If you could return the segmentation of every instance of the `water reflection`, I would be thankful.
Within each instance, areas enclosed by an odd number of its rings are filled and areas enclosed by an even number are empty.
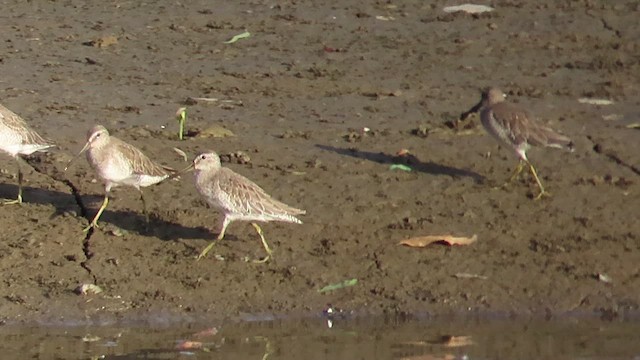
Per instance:
[[[71,328],[49,327],[17,327],[7,326],[0,328],[3,359],[33,358],[52,359],[189,359],[212,358],[237,359],[406,359],[414,360],[448,359],[640,359],[640,334],[637,330],[637,323],[629,321],[604,322],[593,319],[572,319],[560,321],[519,321],[487,320],[464,321],[375,319],[357,320],[333,319],[332,326],[327,327],[327,319],[285,320],[262,322],[214,324],[194,324],[175,327],[154,328],[144,327],[75,327]]]

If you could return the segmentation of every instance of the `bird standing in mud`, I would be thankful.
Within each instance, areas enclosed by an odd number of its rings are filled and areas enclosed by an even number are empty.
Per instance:
[[[78,155],[79,156],[86,151],[88,161],[96,171],[105,184],[105,195],[102,205],[91,222],[84,230],[85,231],[98,226],[98,220],[108,204],[110,191],[114,187],[120,185],[127,185],[135,187],[140,193],[140,197],[143,205],[143,212],[148,223],[149,219],[145,199],[141,188],[156,184],[168,178],[172,174],[172,169],[157,164],[151,160],[141,151],[137,148],[115,137],[111,136],[105,126],[97,125],[89,130],[86,143]]]
[[[485,129],[502,144],[514,150],[520,159],[519,163],[508,182],[514,181],[522,171],[526,163],[539,188],[540,192],[535,198],[536,200],[548,194],[545,190],[535,168],[527,158],[526,153],[530,147],[535,146],[563,148],[573,151],[573,143],[569,138],[542,124],[527,110],[505,101],[505,95],[500,89],[493,87],[483,91],[481,101],[466,114],[480,110],[480,119]]]
[[[304,214],[305,210],[294,208],[274,199],[261,188],[250,180],[230,169],[222,167],[218,154],[212,151],[198,155],[191,166],[185,170],[195,169],[195,180],[197,190],[211,206],[219,209],[223,212],[224,218],[220,232],[216,240],[212,241],[198,256],[198,260],[205,256],[215,243],[223,239],[226,229],[231,222],[237,220],[250,221],[260,237],[267,256],[254,262],[264,262],[268,260],[272,253],[264,237],[262,230],[256,221],[266,222],[277,221],[302,224],[302,222],[294,216]]]
[[[18,192],[17,199],[4,202],[4,204],[18,204],[22,203],[22,190],[23,176],[20,165],[19,155],[30,155],[35,152],[40,151],[46,151],[55,146],[46,140],[36,132],[30,128],[22,118],[2,105],[0,105],[0,149],[13,157],[16,161],[18,168]]]

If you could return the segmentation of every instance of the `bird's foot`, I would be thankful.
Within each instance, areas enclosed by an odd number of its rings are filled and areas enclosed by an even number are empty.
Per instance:
[[[540,200],[544,197],[551,197],[552,195],[552,194],[548,192],[543,190],[538,195],[533,198],[535,201]]]
[[[504,182],[505,183],[500,184],[494,181],[491,181],[489,185],[490,185],[493,190],[505,190],[509,188],[512,184],[508,181]]]
[[[2,201],[2,205],[7,205],[22,204],[22,199],[16,199],[14,200],[8,200]]]
[[[504,189],[503,190],[508,188],[512,185],[511,181],[507,181],[505,182],[501,185],[496,188],[500,189]]]
[[[206,252],[202,251],[198,256],[195,257],[196,261],[199,261],[206,256]]]
[[[213,241],[196,257],[196,261],[198,261],[205,257],[208,252],[212,249],[216,242],[217,241]]]
[[[271,254],[268,254],[268,255],[260,259],[258,259],[252,260],[252,262],[257,264],[266,263],[271,258]]]
[[[92,229],[96,229],[100,228],[97,223],[98,222],[91,222],[88,226],[83,229],[83,233],[84,231],[85,233]]]
[[[20,193],[17,198],[13,200],[6,200],[1,203],[4,205],[9,205],[18,204],[22,204],[23,201],[22,196]]]

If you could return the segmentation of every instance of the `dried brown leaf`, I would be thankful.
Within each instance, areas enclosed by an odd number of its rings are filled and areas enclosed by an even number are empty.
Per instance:
[[[437,354],[439,355],[431,354],[423,354],[421,355],[412,356],[406,357],[402,357],[398,359],[401,360],[453,360],[457,358],[452,354],[441,354],[443,355]]]
[[[98,294],[102,292],[103,292],[102,288],[94,284],[82,284],[75,289],[75,292],[80,295],[85,295]]]
[[[210,138],[218,138],[231,137],[235,137],[235,134],[231,131],[219,125],[211,125],[211,126],[201,131],[197,135],[197,137]]]
[[[433,243],[443,243],[447,245],[469,245],[477,241],[477,235],[474,234],[472,237],[457,237],[450,235],[432,235],[417,237],[412,238],[400,241],[399,244],[411,247],[425,247]]]
[[[218,329],[215,327],[211,327],[196,333],[193,336],[197,338],[204,337],[213,336],[217,334],[218,333]]]
[[[471,338],[471,336],[447,336],[442,338],[445,340],[441,344],[446,347],[459,347],[473,345],[474,343]]]
[[[203,347],[203,343],[198,341],[192,341],[186,340],[177,344],[176,349],[179,350],[185,350],[200,349]]]
[[[421,346],[425,346],[440,345],[446,347],[459,347],[473,345],[474,343],[471,336],[460,336],[444,335],[437,338],[424,341],[417,341],[403,342],[402,345]]]
[[[173,149],[176,153],[182,157],[185,162],[189,161],[188,160],[188,157],[186,153],[182,150],[176,147],[173,148]]]
[[[110,35],[108,36],[104,36],[94,40],[93,42],[93,46],[103,48],[118,44],[118,39],[116,36]]]
[[[483,275],[467,273],[457,273],[453,275],[453,276],[460,279],[480,279],[485,280],[489,277]]]

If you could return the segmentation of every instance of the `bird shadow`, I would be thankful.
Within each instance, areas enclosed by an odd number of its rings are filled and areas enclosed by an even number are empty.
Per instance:
[[[410,166],[412,170],[434,175],[445,175],[458,178],[471,178],[477,183],[484,183],[485,177],[473,171],[453,167],[428,161],[424,162],[419,159],[413,154],[399,155],[394,155],[381,152],[374,152],[364,151],[352,148],[343,148],[320,144],[316,144],[317,147],[323,150],[334,152],[338,154],[366,160],[382,164],[401,164]]]
[[[78,211],[80,208],[77,203],[75,197],[71,194],[53,190],[31,187],[27,186],[23,186],[23,194],[22,192],[23,203],[29,204],[46,205],[54,205],[55,211],[51,218],[55,217],[71,211]],[[14,184],[0,183],[0,202],[15,200],[17,198],[18,190],[18,186]],[[9,207],[12,205],[4,205]],[[16,204],[15,206],[20,206]]]
[[[195,239],[212,240],[216,238],[217,233],[213,230],[203,226],[191,227],[163,219],[154,212],[153,206],[148,202],[149,222],[143,213],[141,201],[139,211],[134,210],[110,209],[112,205],[118,202],[118,197],[124,198],[126,195],[119,196],[111,194],[110,198],[109,205],[102,214],[98,222],[100,229],[97,231],[103,231],[108,233],[114,231],[114,227],[123,230],[145,236],[155,237],[165,241],[175,241],[181,239]],[[105,196],[98,194],[82,195],[83,202],[86,209],[86,215],[89,220],[95,216]]]
[[[213,231],[203,226],[189,227],[165,220],[154,214],[151,208],[148,224],[146,218],[142,213],[142,204],[139,212],[128,210],[112,210],[107,207],[100,219],[99,224],[102,230],[107,232],[112,231],[114,227],[130,232],[145,236],[153,236],[165,241],[174,241],[180,239],[198,239],[211,240],[215,239],[217,234]],[[75,195],[55,190],[23,186],[23,204],[34,204],[54,207],[54,212],[48,220],[54,221],[56,217],[73,212],[77,214],[78,218],[82,219],[82,213],[86,211],[87,222],[95,216],[103,199],[103,195],[82,195],[82,205],[79,204]],[[0,183],[0,202],[14,200],[18,193],[18,185],[12,184]],[[13,206],[21,206],[16,204],[14,205],[0,205],[9,209]],[[77,232],[82,233],[84,225],[80,225]],[[117,197],[112,197],[110,203],[117,201]]]

